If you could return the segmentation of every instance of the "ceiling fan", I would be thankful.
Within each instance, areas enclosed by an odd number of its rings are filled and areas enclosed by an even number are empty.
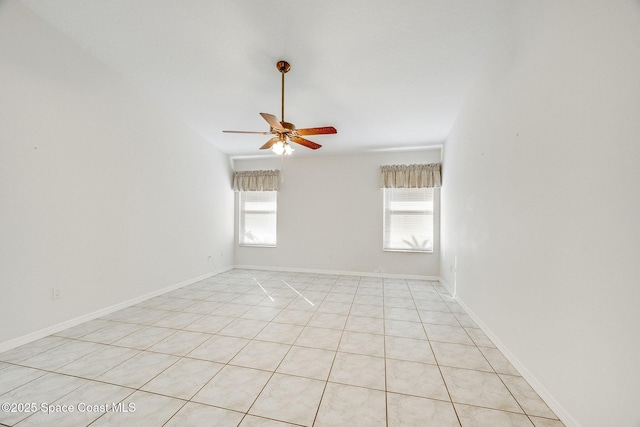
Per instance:
[[[233,133],[275,135],[259,148],[262,149],[267,149],[271,148],[273,152],[279,155],[290,155],[293,150],[289,142],[293,142],[299,144],[314,150],[322,146],[301,136],[328,134],[336,134],[337,130],[332,126],[297,129],[293,123],[284,121],[284,85],[285,75],[290,69],[290,64],[285,61],[278,61],[276,66],[281,75],[282,86],[281,95],[281,119],[279,122],[276,116],[266,113],[259,113],[270,126],[270,130],[266,132],[240,131],[225,130],[224,133]]]

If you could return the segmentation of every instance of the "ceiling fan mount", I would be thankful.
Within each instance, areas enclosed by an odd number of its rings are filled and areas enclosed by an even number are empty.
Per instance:
[[[336,128],[330,126],[310,128],[297,129],[293,123],[284,121],[284,91],[285,75],[291,68],[290,64],[286,61],[281,60],[276,63],[276,67],[281,74],[281,119],[279,122],[276,116],[266,113],[259,113],[269,125],[271,129],[267,132],[241,131],[222,131],[226,133],[243,133],[248,134],[275,135],[259,149],[267,149],[271,148],[276,154],[283,154],[288,155],[292,153],[293,149],[289,143],[293,142],[314,150],[320,148],[321,145],[300,136],[328,134],[337,134]]]
[[[290,69],[291,67],[289,63],[285,61],[278,61],[276,65],[277,69],[282,73],[287,73]]]

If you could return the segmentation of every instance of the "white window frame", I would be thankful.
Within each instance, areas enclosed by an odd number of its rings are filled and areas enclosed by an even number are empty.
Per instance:
[[[434,239],[434,188],[383,188],[383,251],[402,252],[433,253]],[[407,220],[413,217],[413,221]]]
[[[277,241],[277,191],[239,191],[238,196],[238,246],[267,247],[276,247]],[[263,237],[257,236],[252,239],[251,236],[256,234],[251,230],[247,230],[247,222],[252,222],[253,219],[254,225],[249,224],[250,229],[255,227],[268,234]],[[261,224],[256,222],[262,214],[264,217]]]

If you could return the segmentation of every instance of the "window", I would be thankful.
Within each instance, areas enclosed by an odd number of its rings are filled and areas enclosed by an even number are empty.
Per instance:
[[[433,252],[433,188],[384,188],[384,211],[383,250],[388,251],[423,252]]]
[[[253,246],[276,247],[276,242],[277,193],[278,191],[239,191],[239,244],[243,246]]]

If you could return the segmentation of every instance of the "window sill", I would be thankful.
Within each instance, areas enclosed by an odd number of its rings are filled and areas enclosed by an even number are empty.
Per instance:
[[[432,250],[421,250],[401,249],[383,249],[384,252],[391,252],[410,253],[416,253],[431,254],[435,252]]]

